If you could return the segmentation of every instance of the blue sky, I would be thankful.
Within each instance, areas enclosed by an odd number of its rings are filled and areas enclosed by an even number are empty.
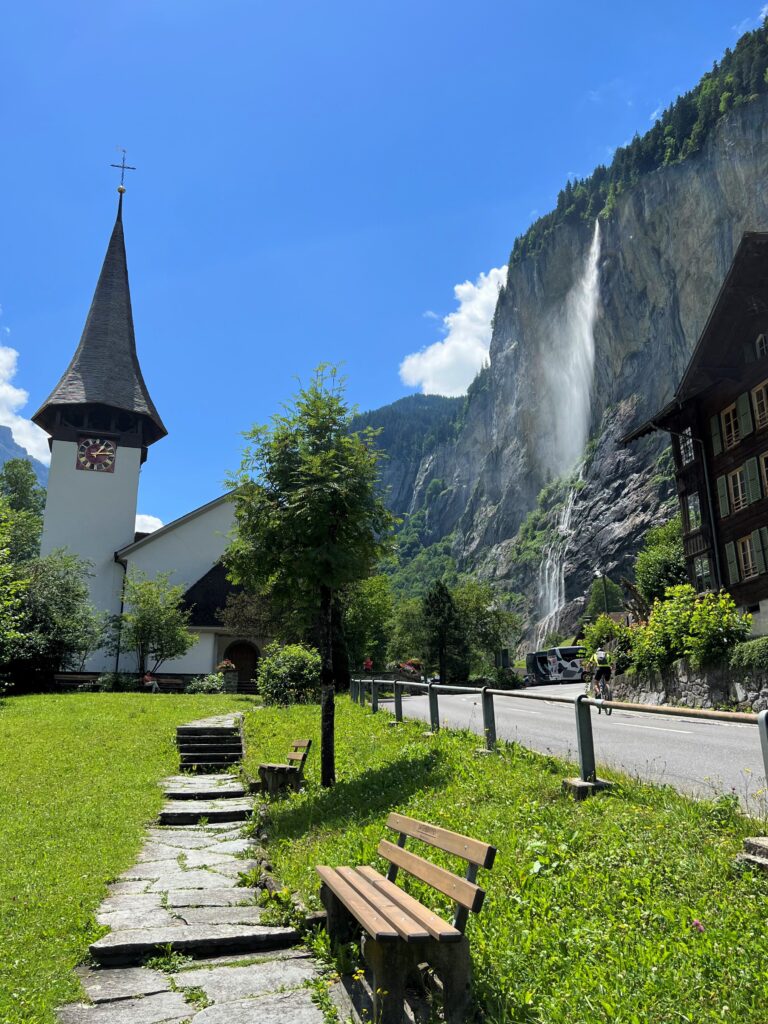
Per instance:
[[[366,410],[420,389],[460,392],[486,349],[492,304],[515,236],[552,205],[567,176],[587,174],[687,88],[760,17],[760,2],[539,3],[513,0],[388,0],[267,3],[260,0],[68,0],[68,4],[30,0],[4,6],[0,53],[3,159],[0,164],[3,243],[0,253],[0,422],[11,426],[17,440],[37,452],[41,444],[26,420],[56,383],[78,342],[113,221],[120,145],[139,170],[129,175],[124,217],[139,356],[151,393],[170,435],[153,447],[142,474],[139,511],[167,521],[219,494],[225,473],[238,464],[242,429],[268,418],[320,361],[343,362],[351,400]]]

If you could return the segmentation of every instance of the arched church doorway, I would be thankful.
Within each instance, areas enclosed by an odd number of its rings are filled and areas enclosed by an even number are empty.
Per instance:
[[[227,647],[224,653],[224,658],[233,662],[237,670],[238,683],[247,683],[255,678],[260,654],[258,648],[253,644],[247,641],[236,641]]]

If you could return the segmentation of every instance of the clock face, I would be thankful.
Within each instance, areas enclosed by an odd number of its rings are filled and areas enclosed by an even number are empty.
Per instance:
[[[77,450],[76,468],[80,470],[87,470],[113,473],[116,455],[116,446],[113,440],[87,437],[79,440]]]

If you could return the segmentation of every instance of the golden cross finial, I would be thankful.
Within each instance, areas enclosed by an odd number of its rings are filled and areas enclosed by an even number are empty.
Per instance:
[[[126,164],[125,160],[126,156],[126,150],[122,147],[122,159],[121,164],[111,164],[110,166],[121,170],[121,179],[120,184],[118,187],[118,192],[122,194],[126,191],[124,185],[124,175],[126,170],[135,170],[137,168]]]

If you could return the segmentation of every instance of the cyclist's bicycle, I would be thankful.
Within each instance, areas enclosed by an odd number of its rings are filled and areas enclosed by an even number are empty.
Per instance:
[[[612,691],[608,680],[604,678],[595,679],[594,688],[594,693],[595,699],[605,701],[611,701],[613,698]],[[610,716],[613,709],[609,707],[598,708],[598,713],[605,711],[606,715]]]

